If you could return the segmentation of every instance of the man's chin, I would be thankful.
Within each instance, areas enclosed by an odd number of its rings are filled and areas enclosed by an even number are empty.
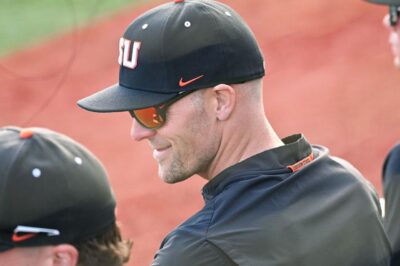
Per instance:
[[[181,175],[179,176],[172,174],[168,174],[164,173],[161,171],[159,171],[159,175],[160,179],[164,181],[165,183],[169,184],[173,184],[181,182],[189,178],[191,176],[185,176]]]

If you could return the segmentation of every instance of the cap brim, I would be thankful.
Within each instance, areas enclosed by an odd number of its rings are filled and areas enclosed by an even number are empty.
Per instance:
[[[376,4],[389,5],[400,5],[400,0],[365,0],[368,2]]]
[[[77,103],[80,107],[89,111],[98,112],[119,112],[131,110],[144,108],[157,105],[167,101],[177,95],[177,93],[169,94],[154,93],[152,92],[132,89],[124,87],[119,84],[114,85],[109,87],[80,100]]]
[[[4,252],[13,248],[13,246],[5,245],[2,243],[0,243],[0,252]]]

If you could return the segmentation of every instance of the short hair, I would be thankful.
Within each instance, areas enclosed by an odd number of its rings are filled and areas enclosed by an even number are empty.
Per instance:
[[[125,263],[129,261],[132,246],[133,242],[130,240],[122,240],[121,234],[119,226],[115,223],[107,229],[107,230],[100,234],[87,240],[74,244],[77,249],[79,253],[78,266],[121,266]]]
[[[244,97],[257,101],[262,100],[262,78],[252,80],[239,84],[231,84],[234,86],[238,88],[236,92],[240,93],[240,97]]]

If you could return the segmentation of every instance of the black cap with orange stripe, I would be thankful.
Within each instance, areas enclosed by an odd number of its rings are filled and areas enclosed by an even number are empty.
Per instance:
[[[17,127],[2,127],[0,131],[0,252],[16,247],[52,245],[64,243],[74,244],[95,236],[108,229],[115,221],[115,199],[109,184],[105,170],[98,160],[84,147],[66,136],[47,129],[39,128],[22,129]]]
[[[224,83],[229,84],[240,83],[263,77],[265,73],[263,56],[253,33],[241,17],[229,6],[213,0],[175,0],[175,1],[155,7],[137,18],[129,25],[119,42],[119,56],[118,61],[120,65],[119,83],[96,93],[79,101],[78,105],[87,110],[97,112],[116,112],[132,110],[158,105],[171,99],[184,92],[211,87]]]

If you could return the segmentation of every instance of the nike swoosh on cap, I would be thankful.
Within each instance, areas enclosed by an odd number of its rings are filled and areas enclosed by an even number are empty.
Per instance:
[[[187,81],[183,81],[183,78],[180,79],[179,84],[180,87],[184,87],[194,82],[203,77],[205,76],[203,75],[201,75],[199,76]]]
[[[37,235],[33,233],[32,233],[21,235],[17,235],[17,233],[13,233],[12,237],[12,241],[15,242],[19,242],[24,241],[33,237]]]

